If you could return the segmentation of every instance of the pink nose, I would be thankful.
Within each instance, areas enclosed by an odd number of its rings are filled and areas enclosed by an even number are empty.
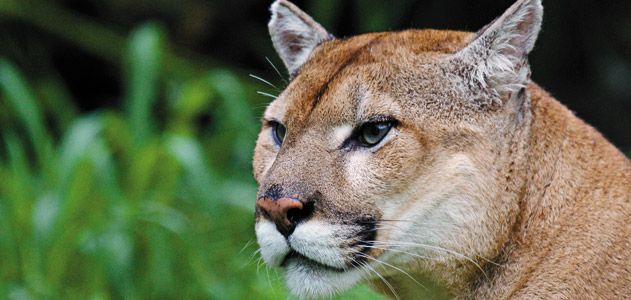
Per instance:
[[[295,226],[295,223],[299,221],[295,216],[298,216],[304,205],[301,201],[286,197],[275,200],[269,197],[260,197],[256,203],[257,207],[262,211],[275,223],[277,228],[283,235],[288,236],[293,230]]]

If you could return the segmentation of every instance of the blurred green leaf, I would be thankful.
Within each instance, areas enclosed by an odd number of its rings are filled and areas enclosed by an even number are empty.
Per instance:
[[[253,115],[253,111],[246,100],[247,96],[244,92],[240,83],[236,76],[230,72],[225,70],[219,70],[210,73],[206,78],[208,85],[214,89],[219,97],[217,103],[216,114],[217,118],[211,142],[208,146],[210,151],[214,154],[214,158],[213,162],[217,163],[219,168],[225,170],[241,169],[250,171],[252,152],[256,135],[255,129],[257,128],[258,119]]]
[[[76,120],[74,124],[70,127],[65,136],[62,138],[59,152],[60,175],[62,182],[65,182],[79,162],[84,159],[92,150],[103,129],[102,119],[100,117],[92,115]]]
[[[196,78],[187,81],[180,87],[171,109],[173,116],[170,126],[170,130],[182,134],[193,134],[196,126],[195,122],[195,118],[207,112],[209,107],[213,102],[216,96],[216,92],[206,78]]]
[[[28,85],[24,77],[19,70],[8,61],[4,59],[0,58],[0,90],[4,95],[10,106],[15,112],[20,122],[26,129],[29,135],[30,143],[34,148],[38,158],[41,167],[48,163],[50,147],[50,139],[44,125],[44,119],[42,113],[38,107],[38,103],[32,90]]]
[[[43,135],[42,116],[37,106],[37,102],[34,95],[28,86],[20,72],[8,61],[4,59],[0,59],[0,87],[6,96],[12,107],[16,112],[21,121],[28,127],[33,138]]]
[[[126,101],[129,118],[130,126],[133,130],[133,136],[135,144],[142,144],[151,134],[155,126],[152,116],[153,109],[158,99],[160,70],[163,48],[163,34],[161,29],[156,24],[150,23],[142,26],[132,32],[129,43],[127,57],[127,97]]]
[[[193,139],[183,136],[170,136],[167,140],[167,146],[170,152],[173,156],[182,166],[187,183],[184,190],[187,196],[196,201],[210,212],[215,213],[219,204],[217,195],[215,191],[217,186],[218,178],[214,171],[207,168],[207,164],[202,153],[201,145]]]
[[[65,129],[77,116],[78,112],[76,107],[74,106],[72,97],[61,79],[56,76],[50,76],[39,80],[37,88],[39,98],[43,100],[43,110],[50,112],[59,124],[62,129]]]

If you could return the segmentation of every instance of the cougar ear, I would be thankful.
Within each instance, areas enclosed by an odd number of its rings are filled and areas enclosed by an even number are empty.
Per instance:
[[[527,56],[533,48],[541,27],[543,8],[540,0],[518,0],[501,16],[478,32],[473,40],[466,46],[455,54],[455,58],[463,64],[469,65],[468,70],[473,71],[468,74],[473,84],[497,94],[503,103],[527,85],[530,78],[530,69],[527,60]]]
[[[307,60],[314,48],[324,41],[333,38],[321,25],[316,22],[308,15],[293,4],[285,0],[277,0],[272,4],[271,9],[272,16],[268,26],[273,45],[292,77],[296,74],[299,69]]]

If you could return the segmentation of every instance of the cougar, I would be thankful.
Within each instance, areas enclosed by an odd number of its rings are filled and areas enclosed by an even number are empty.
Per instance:
[[[519,0],[497,19],[476,33],[440,30],[414,30],[365,34],[339,40],[291,2],[278,0],[271,5],[270,37],[290,76],[290,83],[265,111],[254,154],[253,171],[259,186],[256,202],[255,231],[262,258],[269,266],[282,268],[288,291],[301,298],[329,297],[362,282],[389,297],[413,299],[440,297],[471,299],[615,299],[631,298],[631,162],[600,134],[530,80],[531,71],[527,60],[540,30],[543,11],[541,0]]]

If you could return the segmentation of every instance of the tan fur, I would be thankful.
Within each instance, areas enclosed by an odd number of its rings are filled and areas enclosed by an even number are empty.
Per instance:
[[[475,41],[476,35],[462,32],[429,30],[409,30],[401,32],[365,34],[342,40],[328,40],[316,48],[285,90],[267,109],[254,155],[254,174],[261,187],[259,197],[275,184],[303,198],[316,194],[315,211],[306,224],[313,221],[336,224],[337,236],[348,236],[349,242],[358,231],[351,223],[365,215],[381,220],[375,240],[379,243],[407,240],[419,241],[454,252],[391,247],[373,248],[366,253],[391,265],[373,264],[385,277],[366,276],[378,291],[393,295],[389,283],[400,298],[417,299],[427,291],[393,267],[399,268],[423,283],[445,290],[451,297],[482,299],[619,299],[631,297],[631,162],[595,130],[583,122],[532,81],[521,92],[476,90],[467,79],[470,74],[454,57],[467,45]],[[346,151],[338,148],[336,128],[356,127],[371,115],[393,116],[399,123],[377,148]],[[288,129],[282,146],[273,145],[268,120],[280,120]],[[352,254],[352,247],[343,243],[339,248]],[[300,297],[313,297],[319,294],[306,291]],[[257,209],[257,223],[265,219]],[[403,250],[417,255],[402,255]]]

